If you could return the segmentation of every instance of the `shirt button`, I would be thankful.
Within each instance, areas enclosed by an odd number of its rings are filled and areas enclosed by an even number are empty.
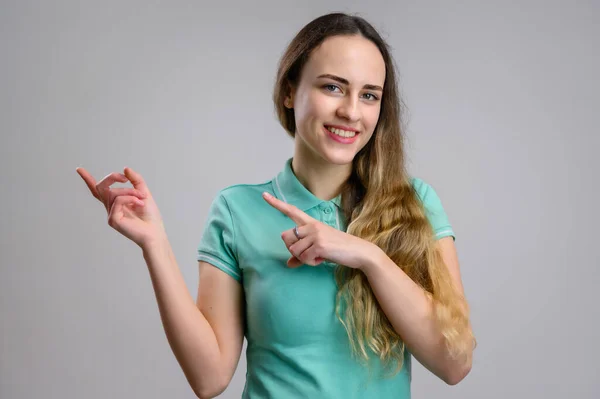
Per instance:
[[[328,214],[332,212],[331,208],[325,208],[324,211],[327,215]]]

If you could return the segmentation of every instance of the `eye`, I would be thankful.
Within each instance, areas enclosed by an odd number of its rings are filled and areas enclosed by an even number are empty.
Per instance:
[[[339,87],[333,84],[328,84],[322,87],[328,91],[333,92],[337,89],[339,89]]]
[[[367,100],[374,101],[378,100],[378,97],[371,93],[365,93],[364,96],[369,96],[371,97],[366,99],[369,99]]]

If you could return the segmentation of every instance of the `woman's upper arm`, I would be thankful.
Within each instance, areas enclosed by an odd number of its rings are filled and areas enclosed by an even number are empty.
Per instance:
[[[460,270],[459,261],[455,244],[453,237],[449,236],[437,240],[437,244],[441,253],[444,262],[448,269],[450,274],[460,293],[464,293]]]
[[[224,384],[228,385],[237,367],[241,354],[244,336],[244,300],[243,287],[241,283],[216,267],[203,261],[199,261],[199,281],[196,305],[207,320],[214,332],[219,347]]]

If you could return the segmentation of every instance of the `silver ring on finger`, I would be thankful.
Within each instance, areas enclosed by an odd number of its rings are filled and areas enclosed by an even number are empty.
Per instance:
[[[298,231],[298,226],[296,225],[293,230],[294,233],[297,239],[299,240],[301,239],[300,235]]]

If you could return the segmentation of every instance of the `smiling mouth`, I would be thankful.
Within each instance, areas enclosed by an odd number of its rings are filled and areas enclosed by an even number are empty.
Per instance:
[[[343,138],[352,138],[359,134],[359,132],[352,130],[346,130],[339,128],[325,125],[325,128],[332,133]]]

